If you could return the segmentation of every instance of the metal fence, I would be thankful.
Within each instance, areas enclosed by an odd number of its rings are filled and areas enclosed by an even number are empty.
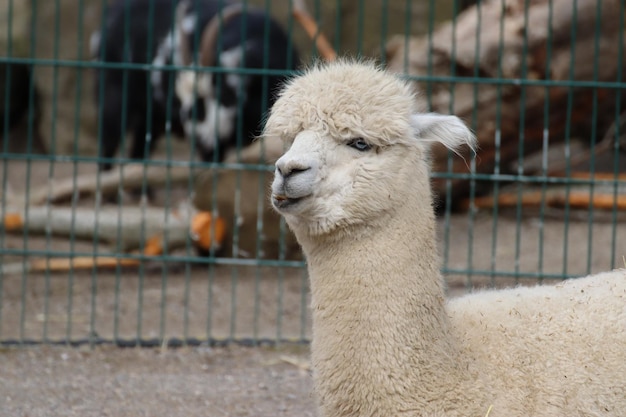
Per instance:
[[[0,0],[0,89],[2,143],[0,182],[0,344],[56,343],[134,345],[303,342],[310,340],[306,264],[285,225],[267,204],[266,191],[272,176],[272,161],[281,151],[261,142],[244,147],[251,134],[240,120],[233,129],[236,146],[228,154],[200,158],[201,133],[177,132],[173,125],[184,104],[182,74],[194,74],[193,102],[187,116],[194,130],[212,111],[197,104],[205,75],[215,95],[224,94],[230,80],[262,78],[262,110],[271,105],[270,77],[292,74],[302,68],[272,68],[266,55],[278,53],[270,41],[268,18],[263,25],[264,58],[262,67],[226,66],[226,58],[201,66],[202,19],[185,20],[170,0],[130,0],[117,9],[106,0]],[[324,54],[319,40],[324,35],[338,54],[373,58],[416,83],[424,109],[460,115],[475,130],[481,146],[477,154],[455,155],[433,150],[433,181],[437,202],[442,269],[452,296],[483,286],[525,285],[623,266],[626,249],[626,165],[622,100],[624,67],[624,0],[370,1],[308,0],[309,15],[319,26],[307,34],[294,1],[244,1],[244,15],[257,7],[277,21],[304,64]],[[194,26],[187,34],[193,61],[177,62],[177,24]],[[218,13],[218,54],[228,53],[227,14]],[[156,145],[153,154],[138,161],[129,152],[136,137],[142,138],[140,152]],[[245,84],[238,84],[234,104],[219,104],[244,113]],[[110,158],[102,152],[113,129],[121,148]],[[105,106],[118,81],[124,93],[119,106]],[[244,38],[253,25],[244,18],[234,31]],[[156,78],[169,80],[164,91],[156,92]],[[155,96],[164,92],[166,106],[159,110]],[[118,58],[106,57],[105,48],[120,52]],[[156,119],[162,132],[144,127]],[[119,27],[109,23],[120,9]],[[159,31],[159,16],[164,15],[166,30]],[[97,168],[108,163],[114,167],[106,172]],[[140,118],[131,111],[140,102]]]

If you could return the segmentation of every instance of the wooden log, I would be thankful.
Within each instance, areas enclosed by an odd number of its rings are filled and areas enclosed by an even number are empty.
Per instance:
[[[386,59],[390,71],[418,76],[471,77],[517,80],[521,79],[565,81],[615,81],[626,73],[618,74],[620,65],[618,61],[620,40],[624,35],[620,30],[620,0],[604,0],[598,16],[598,0],[533,0],[504,0],[489,0],[469,8],[459,15],[455,27],[451,21],[439,27],[431,36],[406,39],[402,36],[393,37],[386,46]],[[526,154],[541,150],[546,139],[553,143],[564,140],[568,125],[572,134],[589,140],[594,129],[601,136],[615,118],[616,89],[571,88],[567,86],[524,86],[517,82],[487,84],[431,82],[418,82],[420,90],[429,94],[431,110],[457,115],[471,124],[479,139],[479,152],[475,167],[479,173],[494,173],[496,149],[500,145],[500,172],[507,172],[510,163],[518,160],[520,151]],[[433,152],[434,171],[447,171],[448,153],[443,147],[436,147]],[[453,180],[453,197],[462,197],[468,194],[467,180]],[[465,160],[453,158],[452,172],[467,172]],[[435,181],[435,189],[441,197],[445,190],[445,181]],[[425,107],[427,94],[421,94]],[[590,116],[595,112],[599,116],[595,120]],[[600,37],[596,49],[596,35]]]
[[[557,191],[549,190],[544,193],[540,191],[535,191],[518,195],[517,193],[501,193],[496,200],[491,196],[478,197],[472,201],[475,208],[492,208],[496,205],[501,208],[506,207],[515,207],[519,205],[522,207],[540,207],[542,203],[547,207],[555,207],[562,208],[568,206],[572,208],[587,209],[592,206],[596,209],[626,211],[626,195],[618,195],[603,193],[594,193],[592,196],[589,192],[577,191],[573,191],[568,194],[561,190]],[[464,205],[467,209],[471,204],[469,200],[465,200]]]
[[[190,244],[197,245],[207,251],[213,246],[218,247],[224,241],[225,227],[222,219],[190,208],[185,210],[169,211],[161,208],[121,207],[105,207],[98,210],[82,208],[54,207],[29,207],[26,211],[5,213],[0,229],[10,233],[23,233],[66,237],[91,241],[95,240],[111,245],[116,253],[138,251],[147,255],[156,255],[172,251]]]
[[[168,167],[152,165],[148,167],[142,163],[131,163],[107,172],[95,172],[91,174],[82,174],[74,178],[65,178],[58,180],[54,180],[45,185],[32,189],[27,196],[17,194],[10,187],[4,190],[4,197],[8,207],[19,208],[27,206],[40,206],[47,203],[61,203],[85,197],[98,195],[104,199],[116,196],[120,190],[140,189],[144,184],[149,187],[160,187],[179,184],[187,186],[190,178],[196,176],[194,168],[187,166],[176,166]],[[267,163],[272,164],[284,151],[283,144],[278,141],[258,140],[237,152],[233,151],[229,152],[225,159],[225,163]],[[207,174],[207,169],[198,169],[198,173]]]
[[[293,13],[294,17],[300,24],[308,35],[315,43],[317,49],[321,57],[328,61],[332,61],[336,59],[337,55],[330,43],[315,21],[310,15],[306,6],[305,0],[293,0]]]
[[[91,175],[82,175],[75,178],[65,178],[61,180],[56,180],[31,191],[28,196],[22,196],[12,195],[7,203],[11,207],[38,206],[48,203],[58,203],[70,201],[76,196],[83,197],[99,194],[104,198],[116,196],[120,189],[127,190],[143,187],[144,181],[147,186],[156,187],[168,184],[186,184],[192,174],[191,168],[183,166],[166,167],[158,166],[146,166],[140,163],[133,163],[124,166],[123,169],[115,169],[111,171],[102,173],[95,173]]]
[[[105,256],[106,257],[74,257],[70,258],[34,259],[30,259],[25,262],[18,262],[2,265],[0,265],[0,272],[3,276],[43,272],[48,272],[57,273],[70,271],[98,269],[96,270],[121,268],[137,267],[140,263],[139,259],[134,259]]]
[[[580,172],[576,171],[569,173],[566,177],[565,173],[550,175],[554,178],[567,178],[594,181],[616,181],[621,190],[617,194],[610,190],[614,187],[610,182],[608,186],[602,185],[597,186],[593,194],[588,190],[581,190],[579,185],[572,185],[568,194],[563,186],[552,185],[544,190],[539,190],[535,187],[520,193],[516,192],[504,191],[499,194],[497,199],[492,196],[484,196],[471,199],[464,199],[460,206],[466,210],[472,206],[476,208],[490,209],[496,206],[501,207],[531,207],[540,208],[542,204],[548,207],[562,208],[568,205],[572,208],[586,209],[592,206],[596,209],[626,211],[626,195],[623,194],[623,190],[626,186],[626,174],[619,174],[604,172]]]

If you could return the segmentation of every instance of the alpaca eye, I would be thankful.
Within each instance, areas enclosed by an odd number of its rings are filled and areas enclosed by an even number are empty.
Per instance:
[[[353,139],[348,142],[348,146],[349,146],[359,151],[364,152],[369,150],[373,147],[372,146],[362,138],[357,138]]]

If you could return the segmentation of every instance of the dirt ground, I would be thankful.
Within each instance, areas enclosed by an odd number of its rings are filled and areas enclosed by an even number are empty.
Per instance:
[[[306,348],[297,347],[274,349],[232,347],[227,348],[184,348],[172,350],[148,349],[124,349],[109,347],[75,349],[55,347],[4,349],[0,352],[0,415],[8,417],[27,417],[72,416],[89,417],[112,416],[116,417],[227,416],[315,416]]]
[[[150,339],[275,339],[298,340],[310,338],[308,286],[304,269],[196,264],[175,261],[147,263],[143,268],[114,271],[15,274],[0,277],[0,340],[64,340],[86,341],[91,338]],[[32,417],[47,416],[314,416],[307,346],[286,343],[278,347],[252,347],[115,348],[109,345],[90,347],[41,346],[8,347],[0,348],[0,416]],[[453,214],[447,221],[440,219],[438,231],[444,269],[458,272],[446,274],[450,296],[462,294],[470,288],[488,285],[505,286],[536,283],[536,278],[510,278],[509,274],[583,275],[623,264],[626,253],[626,228],[620,215],[614,227],[611,214],[572,212],[569,224],[563,221],[563,211],[549,209],[543,217],[525,209],[518,219],[516,211],[502,211],[495,221],[489,211]],[[48,164],[34,164],[29,171],[22,162],[10,161],[6,173],[6,182],[15,193],[23,190],[26,184],[43,185],[50,176],[66,177],[72,174],[72,164],[59,163],[52,176]],[[93,251],[93,242],[70,243],[65,240],[5,235],[2,242],[5,248],[33,252],[53,250]],[[4,255],[2,262],[20,262],[20,256]],[[186,190],[177,190],[171,198],[185,198]],[[79,167],[80,175],[93,171],[93,167]],[[468,269],[479,271],[471,275],[459,272]]]

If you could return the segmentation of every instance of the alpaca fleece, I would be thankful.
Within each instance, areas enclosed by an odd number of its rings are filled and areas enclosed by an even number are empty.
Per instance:
[[[266,125],[265,137],[282,139],[289,148],[277,162],[272,191],[272,204],[285,218],[307,257],[312,295],[313,332],[312,350],[315,390],[322,417],[366,416],[371,417],[410,416],[623,416],[626,411],[626,270],[622,269],[554,285],[481,292],[446,302],[443,281],[439,268],[429,175],[428,145],[437,141],[453,149],[464,144],[473,146],[475,138],[457,117],[418,112],[413,91],[405,82],[368,63],[343,61],[313,67],[287,84],[275,104]]]

